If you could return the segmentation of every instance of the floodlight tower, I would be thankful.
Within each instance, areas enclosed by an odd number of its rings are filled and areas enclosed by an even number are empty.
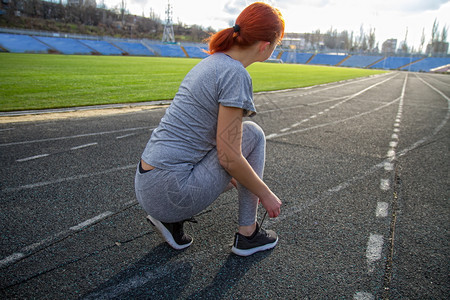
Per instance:
[[[162,42],[169,43],[175,43],[174,32],[173,28],[172,15],[172,6],[171,6],[169,1],[168,0],[168,5],[166,11],[166,17],[163,35],[162,40]]]

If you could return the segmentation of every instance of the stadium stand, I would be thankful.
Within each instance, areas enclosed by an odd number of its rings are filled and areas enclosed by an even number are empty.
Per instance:
[[[280,54],[280,51],[278,50],[274,50],[270,58],[271,59],[277,59],[279,54]]]
[[[341,66],[350,67],[364,68],[370,65],[383,58],[382,56],[374,56],[356,55],[352,55],[346,60],[341,64]]]
[[[116,47],[105,41],[85,40],[80,40],[81,43],[93,49],[97,52],[103,55],[121,55],[124,53]]]
[[[77,40],[70,38],[49,37],[37,36],[33,36],[38,40],[54,49],[63,54],[93,54],[94,50],[84,45]]]
[[[207,47],[188,46],[184,46],[184,48],[186,51],[189,57],[194,58],[204,58],[208,56],[208,54],[202,51],[204,50],[208,50]]]
[[[306,64],[313,54],[309,53],[298,53],[290,51],[285,51],[281,56],[282,61],[286,63],[302,64]]]
[[[402,68],[402,70],[416,71],[419,72],[429,72],[436,68],[443,67],[450,64],[450,57],[429,57],[412,64],[409,66]]]
[[[398,69],[402,67],[411,63],[413,63],[418,60],[422,58],[419,57],[386,57],[385,59],[369,67],[369,68],[384,69],[391,70]]]
[[[30,36],[26,35],[12,34],[0,33],[0,46],[6,50],[10,52],[19,53],[49,53],[52,49],[34,38]]]
[[[186,57],[185,53],[183,51],[180,46],[176,45],[166,44],[152,44],[150,47],[156,51],[160,56],[167,57]]]
[[[168,44],[164,44],[159,41],[149,40],[132,40],[108,38],[104,40],[91,40],[91,36],[71,35],[67,34],[63,37],[57,37],[60,33],[44,33],[33,31],[27,32],[23,30],[15,32],[4,29],[0,34],[0,52],[29,53],[47,53],[80,54],[125,55],[181,57],[204,58],[208,56],[203,50],[207,50],[207,45],[198,43]],[[291,50],[276,49],[267,62],[282,62],[298,64],[311,64],[366,68],[391,69],[422,72],[447,72],[450,67],[450,57],[401,57],[391,56],[387,57],[372,55],[350,55],[301,53]]]
[[[343,55],[323,54],[316,54],[310,62],[310,64],[328,65],[332,65],[332,66],[336,65],[348,56],[347,55]]]
[[[132,42],[118,41],[111,42],[111,45],[112,44],[120,49],[126,54],[136,56],[154,56],[155,54],[150,49],[139,42]]]

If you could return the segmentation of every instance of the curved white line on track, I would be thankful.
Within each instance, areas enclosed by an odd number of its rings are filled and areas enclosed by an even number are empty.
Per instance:
[[[341,102],[347,102],[348,98],[352,98],[356,96],[365,91],[367,89],[363,89],[363,90],[354,94],[339,97],[325,100],[321,100],[317,102],[309,103],[305,103],[292,106],[284,107],[278,107],[275,109],[271,109],[263,111],[258,111],[257,115],[259,115],[286,110],[291,110],[294,108],[298,108],[308,106],[314,106],[330,102],[334,102],[342,100],[345,100]],[[300,97],[327,90],[333,88],[341,87],[354,82],[350,82],[345,84],[335,86],[328,88],[316,90],[317,91],[302,94],[296,97]],[[341,104],[342,103],[337,103],[321,112],[318,114],[322,114],[325,112],[327,112]],[[391,79],[395,78],[398,74],[396,74],[391,77],[383,81],[376,84],[375,85],[382,83]],[[358,81],[356,82],[361,82],[369,79],[367,79]],[[300,121],[301,123],[305,121]]]
[[[98,145],[98,143],[97,142],[93,142],[94,143],[83,144],[85,145],[76,146],[69,149],[71,150],[77,150],[93,146]]]
[[[5,129],[0,129],[0,132],[9,131],[16,129],[14,128],[3,128]]]
[[[17,161],[15,162],[24,162],[37,159],[46,157],[50,155],[51,154],[39,154],[41,155],[37,155],[25,158],[15,160]]]
[[[124,132],[140,130],[147,129],[153,130],[155,128],[153,127],[137,127],[135,128],[129,128],[118,130],[91,133],[74,135],[70,136],[59,137],[43,139],[25,141],[0,144],[0,147],[2,147],[20,145],[36,143],[54,141],[64,140],[77,138],[93,136],[110,134]]]
[[[1,260],[0,261],[0,268],[13,264],[18,261],[33,254],[36,251],[40,249],[45,247],[50,244],[53,243],[62,237],[66,237],[75,232],[80,231],[87,227],[99,222],[113,214],[112,212],[106,211],[94,217],[69,228],[69,230],[65,230],[44,239],[40,241],[27,246],[16,252]]]
[[[307,131],[314,129],[320,128],[337,124],[345,122],[349,120],[355,119],[366,115],[377,111],[389,106],[399,101],[400,97],[399,98],[378,107],[372,110],[356,115],[343,119],[327,123],[325,123],[306,128],[301,129],[288,132],[284,133],[275,133],[267,135],[266,138],[268,140],[289,135]]]
[[[130,165],[129,165],[110,169],[99,172],[77,175],[58,179],[49,181],[39,182],[31,184],[24,185],[17,187],[7,188],[1,191],[6,193],[10,192],[14,192],[46,186],[61,183],[77,180],[87,178],[94,176],[106,174],[114,172],[123,170],[136,168],[137,164],[138,163]]]

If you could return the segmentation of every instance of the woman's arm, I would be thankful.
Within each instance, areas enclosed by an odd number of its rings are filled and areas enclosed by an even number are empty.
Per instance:
[[[242,154],[241,148],[242,142],[242,123],[243,109],[232,107],[227,107],[220,105],[219,109],[216,140],[218,156],[220,164],[229,174],[250,191],[257,196],[267,211],[270,217],[277,217],[280,212],[281,202],[277,197],[258,176]]]

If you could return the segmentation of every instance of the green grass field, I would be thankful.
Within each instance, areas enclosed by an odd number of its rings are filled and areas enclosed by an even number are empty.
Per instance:
[[[119,103],[127,103],[147,101],[172,99],[185,75],[199,60],[195,59],[152,57],[134,57],[57,55],[0,53],[0,111],[8,111],[67,107]],[[255,92],[273,90],[302,87],[383,73],[385,71],[331,67],[282,64],[256,63],[247,68],[252,78]]]

